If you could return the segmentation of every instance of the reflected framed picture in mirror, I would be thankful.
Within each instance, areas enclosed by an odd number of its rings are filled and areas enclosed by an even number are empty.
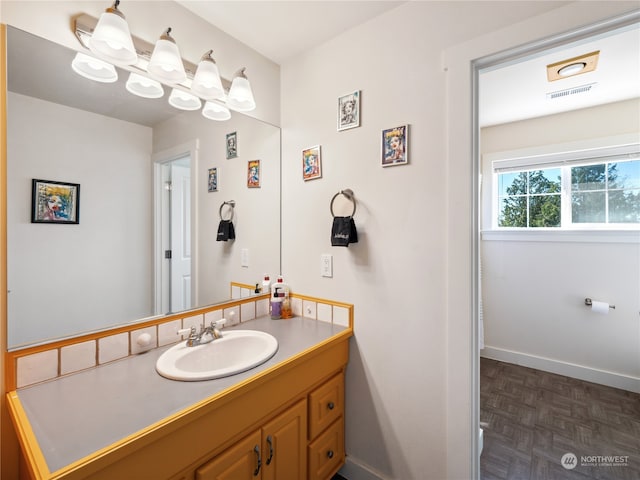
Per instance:
[[[62,182],[36,179],[32,179],[32,206],[31,223],[40,223],[79,224],[79,201],[80,185],[75,183]]]
[[[233,132],[226,135],[226,158],[228,159],[237,158],[237,132]]]
[[[260,188],[260,178],[261,174],[260,165],[260,160],[252,160],[248,162],[247,187],[252,188]]]
[[[218,171],[217,167],[212,168],[208,169],[208,192],[216,192],[218,189]]]

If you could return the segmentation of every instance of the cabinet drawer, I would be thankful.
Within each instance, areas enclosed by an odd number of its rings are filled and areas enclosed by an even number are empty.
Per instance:
[[[338,467],[343,464],[345,456],[344,449],[344,422],[342,416],[334,424],[309,445],[308,450],[309,480],[324,480],[328,479],[330,475],[334,474]]]
[[[339,417],[343,415],[344,411],[344,375],[340,373],[324,384],[312,392],[309,396],[309,439],[313,439]]]

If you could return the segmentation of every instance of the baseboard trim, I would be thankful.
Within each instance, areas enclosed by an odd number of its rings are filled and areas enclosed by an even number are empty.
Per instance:
[[[480,356],[491,359],[523,366],[561,375],[625,390],[637,393],[640,393],[640,378],[620,374],[616,373],[564,362],[556,360],[504,349],[487,346],[480,352]]]
[[[345,464],[338,473],[349,480],[388,480],[388,479],[372,469],[347,454]]]

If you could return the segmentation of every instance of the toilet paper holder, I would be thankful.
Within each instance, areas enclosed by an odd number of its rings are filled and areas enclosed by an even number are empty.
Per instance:
[[[590,298],[585,298],[585,300],[584,302],[586,306],[592,306],[592,299]],[[615,305],[609,305],[610,310],[611,309],[615,309],[616,308]]]

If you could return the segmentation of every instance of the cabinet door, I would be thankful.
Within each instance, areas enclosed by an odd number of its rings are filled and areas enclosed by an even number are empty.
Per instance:
[[[262,464],[262,451],[260,447],[261,439],[260,431],[257,431],[237,443],[204,465],[198,468],[196,472],[196,480],[251,480],[256,478],[260,479]]]
[[[306,441],[307,410],[306,401],[302,400],[265,425],[262,429],[263,455],[263,480],[305,479],[306,475],[306,453],[305,449]]]

